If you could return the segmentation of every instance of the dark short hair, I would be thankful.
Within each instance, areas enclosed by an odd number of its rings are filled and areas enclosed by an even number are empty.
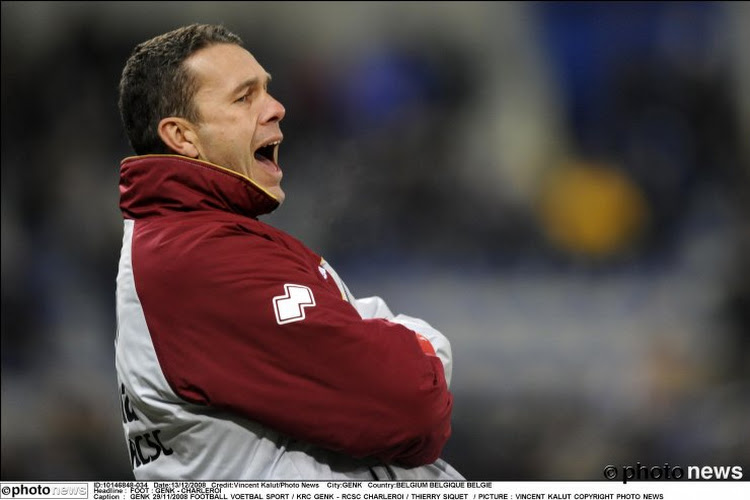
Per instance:
[[[178,116],[197,123],[201,118],[193,102],[193,97],[197,89],[194,77],[183,64],[185,60],[198,50],[212,45],[225,43],[242,45],[241,38],[220,25],[192,24],[157,36],[136,46],[125,64],[119,86],[119,99],[118,104],[123,125],[131,146],[137,155],[165,153],[171,152],[158,135],[157,127],[161,119],[171,116]]]

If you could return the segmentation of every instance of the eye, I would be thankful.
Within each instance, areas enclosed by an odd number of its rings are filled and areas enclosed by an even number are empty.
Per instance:
[[[245,102],[248,100],[249,96],[249,94],[246,94],[244,95],[235,101],[236,102]]]

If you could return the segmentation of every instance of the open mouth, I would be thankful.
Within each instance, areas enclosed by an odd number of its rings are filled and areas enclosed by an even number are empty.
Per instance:
[[[268,163],[272,164],[275,168],[279,169],[278,160],[278,154],[279,146],[282,140],[276,140],[260,147],[255,151],[254,156],[259,162],[264,163]]]

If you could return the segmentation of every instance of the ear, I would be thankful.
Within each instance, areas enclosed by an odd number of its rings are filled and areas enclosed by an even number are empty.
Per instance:
[[[187,120],[177,117],[168,117],[161,120],[158,125],[158,133],[163,142],[171,149],[178,154],[194,158],[199,158],[199,147],[197,135],[194,130],[195,126]]]

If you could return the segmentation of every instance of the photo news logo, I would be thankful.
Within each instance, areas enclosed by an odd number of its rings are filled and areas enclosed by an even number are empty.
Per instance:
[[[635,466],[631,465],[620,466],[608,465],[604,467],[603,474],[606,479],[611,480],[621,479],[624,485],[629,481],[646,481],[675,480],[704,481],[737,480],[743,479],[743,469],[740,465],[720,466],[713,465],[707,466],[691,465],[684,467],[678,465],[670,466],[668,462],[663,465],[653,466],[642,465],[639,461]]]
[[[0,498],[23,498],[27,499],[32,498],[61,499],[88,499],[88,484],[84,483],[39,483],[35,484],[19,483],[7,483],[3,482],[0,491]]]

